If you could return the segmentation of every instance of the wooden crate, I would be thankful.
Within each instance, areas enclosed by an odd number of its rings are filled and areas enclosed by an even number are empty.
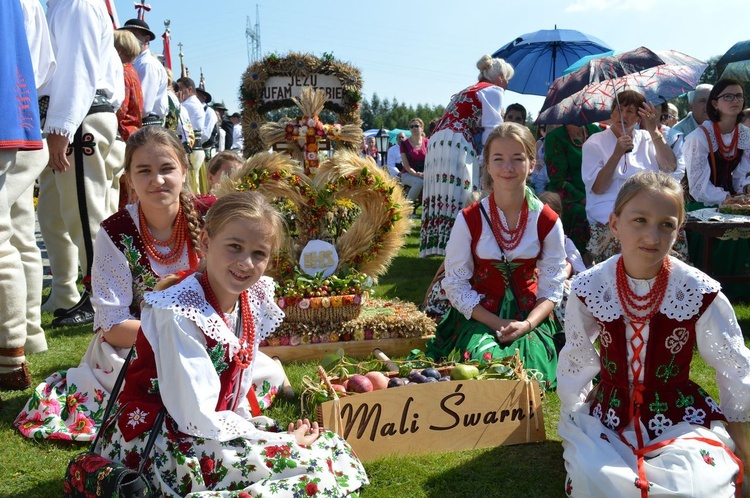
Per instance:
[[[455,451],[503,445],[510,445],[544,441],[546,437],[541,406],[539,386],[536,382],[501,380],[469,380],[410,385],[348,396],[323,403],[318,410],[318,419],[322,426],[336,432],[347,440],[362,460],[367,461],[390,455],[405,455]]]
[[[270,357],[277,357],[284,363],[295,361],[317,360],[330,353],[336,353],[338,349],[344,350],[346,357],[365,358],[371,354],[375,348],[382,350],[390,356],[407,356],[412,349],[425,349],[425,343],[433,336],[404,338],[352,341],[340,341],[328,343],[306,344],[295,346],[264,346],[259,349]]]

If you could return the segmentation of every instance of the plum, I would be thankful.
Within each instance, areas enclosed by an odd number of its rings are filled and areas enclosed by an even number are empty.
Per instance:
[[[424,376],[430,378],[439,379],[441,376],[440,372],[434,368],[426,368],[420,373]]]
[[[414,383],[420,384],[425,382],[426,378],[425,376],[420,373],[416,371],[412,371],[409,375],[408,378],[409,382]]]
[[[369,378],[358,374],[356,374],[348,379],[347,390],[352,391],[358,393],[363,393],[370,392],[374,389],[372,383]]]
[[[388,388],[399,387],[403,386],[406,384],[405,379],[397,377],[393,377],[395,378],[391,378],[388,382]]]

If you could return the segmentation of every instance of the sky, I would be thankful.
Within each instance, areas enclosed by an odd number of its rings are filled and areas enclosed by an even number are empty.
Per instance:
[[[476,63],[483,54],[491,54],[516,37],[542,29],[574,29],[595,36],[620,52],[644,45],[653,50],[677,50],[702,60],[723,54],[736,42],[750,38],[748,0],[554,0],[516,1],[480,0],[467,1],[425,0],[368,2],[359,0],[314,2],[294,0],[213,0],[146,0],[151,7],[145,18],[157,37],[150,48],[161,54],[165,19],[171,20],[173,70],[179,71],[178,43],[182,43],[185,63],[197,85],[202,68],[207,89],[216,101],[223,101],[232,112],[240,108],[239,93],[240,79],[249,62],[246,34],[247,20],[254,28],[258,8],[262,56],[272,53],[282,56],[290,52],[302,52],[320,56],[325,52],[360,69],[364,82],[363,93],[368,100],[375,92],[380,97],[414,106],[419,104],[446,105],[453,94],[477,81]],[[507,92],[505,104],[519,102],[535,115],[543,103],[544,98]],[[133,0],[114,0],[121,23],[136,16]]]

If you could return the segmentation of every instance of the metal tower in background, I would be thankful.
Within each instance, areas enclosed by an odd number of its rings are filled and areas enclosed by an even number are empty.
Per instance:
[[[256,6],[256,21],[254,27],[250,25],[252,24],[248,15],[247,17],[246,33],[248,54],[248,64],[251,65],[261,60],[261,37],[260,33],[259,10],[257,3]]]

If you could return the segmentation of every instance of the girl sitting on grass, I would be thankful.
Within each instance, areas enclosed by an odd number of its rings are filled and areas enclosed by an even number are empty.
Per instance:
[[[734,496],[750,458],[750,355],[732,307],[713,278],[669,255],[685,216],[683,191],[678,182],[665,173],[645,172],[634,175],[621,186],[608,222],[613,236],[619,239],[622,252],[576,276],[566,311],[566,345],[560,355],[558,369],[558,392],[562,406],[558,432],[563,441],[565,465],[567,470],[566,493],[570,496],[678,496],[725,497]],[[694,347],[716,372],[720,404],[689,378]],[[592,382],[598,374],[600,381],[595,387]]]
[[[347,443],[333,432],[319,430],[317,423],[301,420],[289,425],[288,433],[264,431],[273,422],[264,417],[253,417],[248,396],[255,378],[260,342],[276,329],[285,316],[274,301],[274,281],[262,274],[281,244],[283,221],[279,213],[257,192],[234,192],[219,198],[209,211],[199,245],[206,258],[203,272],[190,275],[171,288],[146,294],[133,362],[126,372],[124,387],[117,400],[121,410],[117,421],[105,430],[100,454],[136,469],[138,461],[130,456],[139,455],[151,430],[159,431],[145,472],[157,493],[166,496],[227,496],[244,496],[242,492],[255,496],[343,496],[354,493],[368,482],[365,471]],[[165,422],[158,427],[153,424],[161,408],[166,408]]]

